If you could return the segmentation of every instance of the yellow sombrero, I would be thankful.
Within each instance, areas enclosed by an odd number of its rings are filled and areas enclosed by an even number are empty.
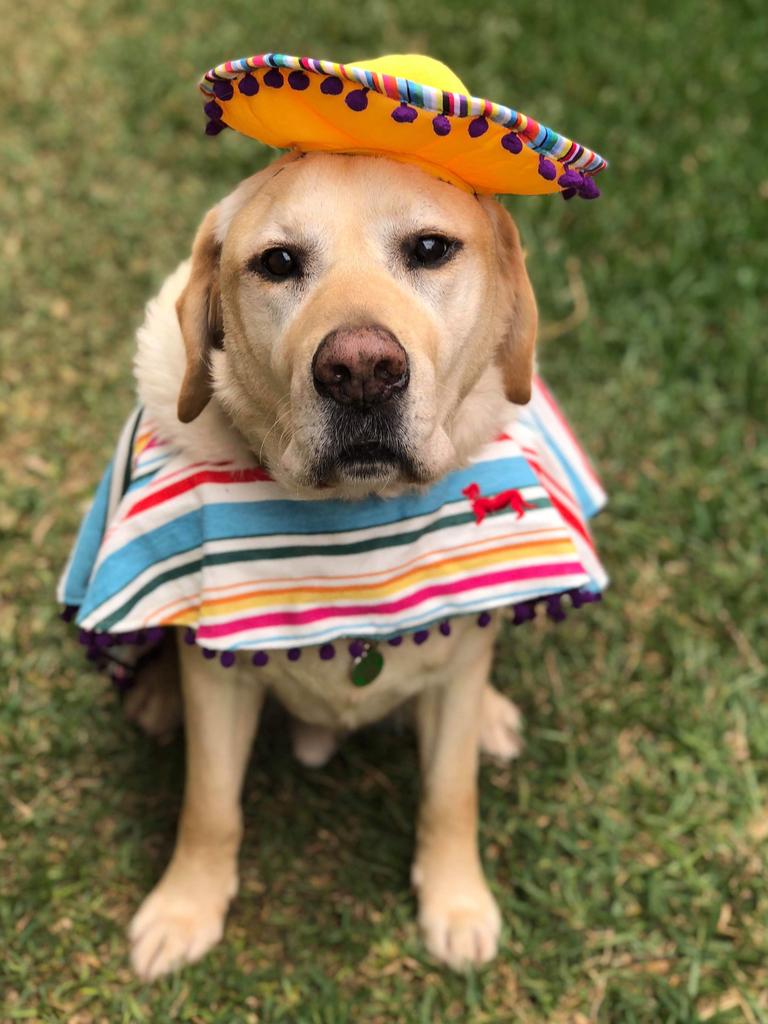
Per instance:
[[[422,55],[393,55],[349,65],[303,57],[269,53],[226,62],[207,71],[199,85],[206,98],[207,134],[215,135],[227,126],[276,148],[331,152],[376,154],[415,164],[438,177],[472,193],[529,195],[561,192],[566,197],[596,198],[600,193],[592,177],[607,165],[603,157],[507,106],[471,96],[459,78],[443,63]]]

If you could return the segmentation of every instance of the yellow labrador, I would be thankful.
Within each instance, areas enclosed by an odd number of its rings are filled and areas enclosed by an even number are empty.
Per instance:
[[[190,257],[165,284],[140,333],[136,367],[141,398],[166,438],[203,458],[229,458],[246,449],[257,454],[275,479],[295,494],[355,499],[430,483],[464,463],[510,416],[510,403],[525,403],[530,395],[537,315],[516,228],[503,207],[435,179],[412,166],[376,157],[292,153],[247,180],[206,215]],[[489,685],[494,633],[459,621],[445,644],[393,648],[374,687],[353,687],[338,661],[286,662],[255,672],[245,658],[227,671],[180,643],[178,651],[187,745],[186,789],[176,845],[170,865],[131,923],[132,963],[146,980],[200,958],[222,935],[226,910],[237,889],[237,858],[242,829],[239,792],[265,694],[272,691],[295,717],[294,749],[305,764],[320,764],[331,755],[340,736],[409,703],[417,727],[423,785],[412,877],[417,892],[421,927],[429,952],[456,969],[486,962],[496,954],[500,915],[483,875],[477,847],[477,762],[480,748],[503,759],[516,755],[519,738],[519,713]],[[135,714],[149,725],[173,705],[171,665],[165,677],[140,682]]]

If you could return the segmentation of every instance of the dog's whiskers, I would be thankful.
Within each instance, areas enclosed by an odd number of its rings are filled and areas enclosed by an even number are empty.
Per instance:
[[[268,439],[274,430],[281,425],[284,417],[290,414],[290,397],[287,396],[279,400],[274,422],[264,436],[259,449],[258,458],[258,463],[263,464],[263,454],[265,445]],[[286,435],[286,430],[284,428],[279,441],[281,445]]]

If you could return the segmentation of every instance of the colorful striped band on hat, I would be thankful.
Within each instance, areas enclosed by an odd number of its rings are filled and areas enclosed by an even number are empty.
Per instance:
[[[379,154],[414,163],[440,177],[479,193],[539,194],[555,192],[593,198],[600,194],[592,178],[608,165],[599,154],[510,107],[460,91],[464,85],[443,63],[417,55],[389,56],[352,65],[270,52],[221,63],[204,74],[199,86],[207,101],[208,134],[214,135],[228,126],[278,148]],[[423,80],[408,76],[418,72]]]

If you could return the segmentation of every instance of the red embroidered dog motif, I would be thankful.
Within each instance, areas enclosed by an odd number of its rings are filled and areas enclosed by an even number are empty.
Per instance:
[[[497,494],[485,497],[481,495],[479,485],[472,483],[461,491],[471,502],[477,525],[481,523],[487,514],[511,507],[516,513],[517,519],[522,518],[526,510],[536,508],[533,504],[527,502],[518,489],[510,489]]]

